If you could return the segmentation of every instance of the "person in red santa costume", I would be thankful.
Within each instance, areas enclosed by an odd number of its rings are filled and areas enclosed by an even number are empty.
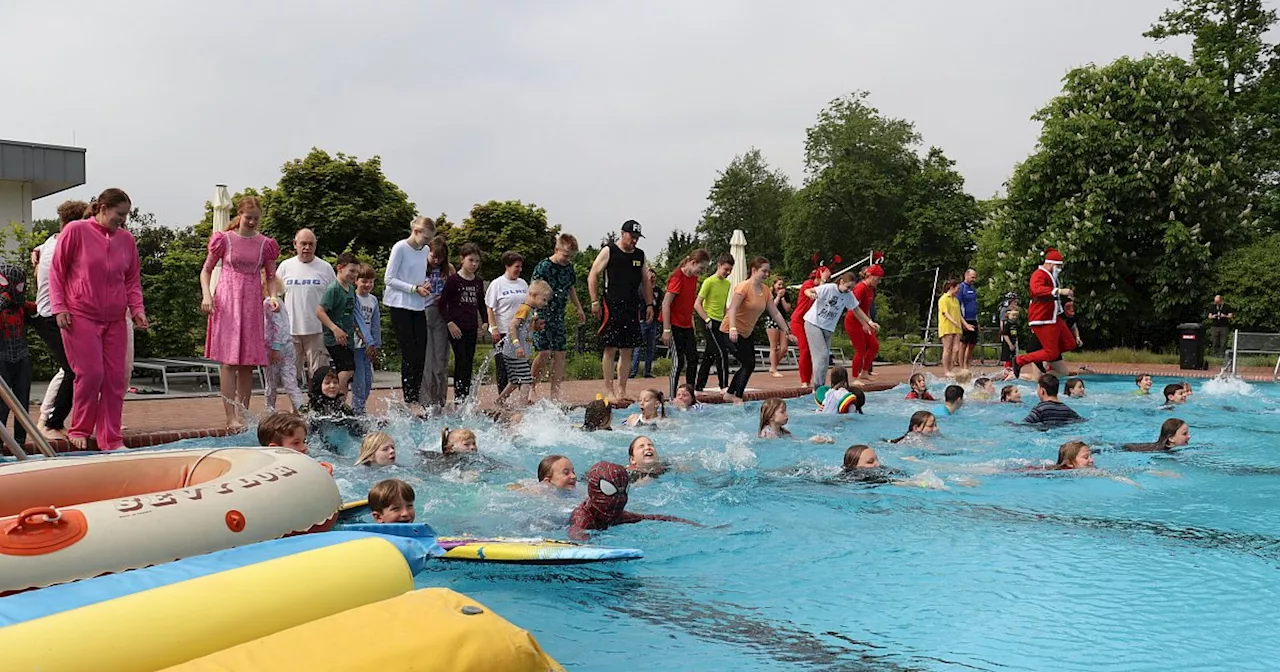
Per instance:
[[[851,378],[855,380],[870,381],[871,367],[880,346],[877,334],[878,324],[871,322],[873,329],[868,333],[856,319],[855,313],[851,311],[846,313],[844,325],[854,350],[851,368]],[[874,303],[876,288],[885,274],[881,265],[877,263],[865,268],[861,273],[861,281],[855,285],[853,292],[859,306],[866,315],[871,315]]]
[[[1016,357],[1013,369],[1013,377],[1019,376],[1024,365],[1040,363],[1050,363],[1054,370],[1065,373],[1065,365],[1061,363],[1062,354],[1075,349],[1077,340],[1062,317],[1062,309],[1059,298],[1073,298],[1072,289],[1058,287],[1058,276],[1063,266],[1063,257],[1058,250],[1051,248],[1046,251],[1044,263],[1031,274],[1029,285],[1029,304],[1027,310],[1028,324],[1040,343],[1042,349]]]

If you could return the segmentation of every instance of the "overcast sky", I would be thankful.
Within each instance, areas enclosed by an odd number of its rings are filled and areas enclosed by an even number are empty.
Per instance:
[[[927,145],[940,145],[957,163],[973,196],[991,197],[1033,148],[1039,129],[1028,117],[1060,90],[1060,78],[1072,67],[1160,49],[1185,53],[1186,42],[1158,44],[1140,35],[1173,0],[1002,0],[858,2],[599,1],[465,2],[311,0],[199,3],[159,0],[2,2],[0,34],[7,61],[0,73],[0,138],[87,147],[88,185],[36,202],[36,217],[50,216],[64,197],[88,198],[108,186],[119,186],[166,225],[198,222],[217,182],[237,189],[275,184],[281,163],[305,155],[312,146],[361,157],[381,155],[387,176],[405,190],[422,213],[462,219],[475,202],[516,198],[546,207],[550,220],[591,243],[629,217],[644,223],[655,254],[673,228],[693,229],[718,170],[752,146],[801,184],[804,132],[829,100],[865,88],[881,112],[913,121]]]

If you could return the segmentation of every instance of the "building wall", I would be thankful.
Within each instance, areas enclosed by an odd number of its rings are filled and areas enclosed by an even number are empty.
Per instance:
[[[31,183],[4,180],[0,180],[0,227],[7,229],[8,225],[15,222],[27,226],[32,222],[32,194]]]

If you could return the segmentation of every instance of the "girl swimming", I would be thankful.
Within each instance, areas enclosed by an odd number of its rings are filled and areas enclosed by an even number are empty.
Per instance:
[[[611,423],[612,421],[612,406],[605,400],[601,399],[597,399],[587,404],[584,410],[584,421],[582,427],[583,431],[612,431]]]
[[[391,436],[383,432],[372,432],[365,436],[362,442],[356,465],[381,466],[395,465],[396,454],[394,441]]]
[[[1020,388],[1015,385],[1010,384],[1005,386],[1001,389],[1000,400],[1003,403],[1011,403],[1018,404],[1022,403]]]
[[[537,468],[536,476],[539,483],[544,486],[564,491],[572,491],[576,489],[577,479],[573,464],[567,457],[560,455],[549,455],[541,460]]]
[[[928,411],[918,411],[913,413],[909,421],[909,427],[908,432],[896,439],[890,440],[891,443],[899,443],[906,439],[914,434],[923,435],[937,434],[938,430],[935,415]]]
[[[662,392],[654,389],[647,389],[642,391],[638,400],[640,411],[628,417],[625,423],[627,427],[635,427],[643,425],[652,425],[666,419],[665,408],[665,402]]]
[[[766,439],[770,439],[791,437],[792,433],[784,426],[789,422],[786,401],[776,398],[764,400],[760,409],[760,422],[758,430],[758,437]],[[815,435],[809,441],[813,443],[827,444],[834,443],[834,439],[821,435]]]
[[[643,435],[635,438],[629,445],[628,454],[629,460],[628,469],[632,482],[647,477],[656,477],[666,472],[667,466],[661,459],[651,438]]]
[[[696,393],[692,385],[687,383],[679,385],[676,390],[675,396],[672,401],[675,408],[682,411],[697,410],[702,408],[702,404],[697,401]]]
[[[1157,441],[1153,443],[1130,443],[1123,446],[1124,451],[1137,452],[1152,452],[1169,451],[1177,447],[1185,446],[1190,442],[1189,425],[1184,421],[1177,418],[1170,418],[1163,422]]]

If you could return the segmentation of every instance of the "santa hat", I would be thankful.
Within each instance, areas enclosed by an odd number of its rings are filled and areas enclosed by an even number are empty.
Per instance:
[[[876,264],[868,267],[866,270],[867,275],[869,276],[882,277],[880,278],[886,277],[882,267],[878,264]]]
[[[1064,260],[1062,255],[1056,248],[1049,248],[1045,254],[1045,263],[1050,264],[1063,264]]]

